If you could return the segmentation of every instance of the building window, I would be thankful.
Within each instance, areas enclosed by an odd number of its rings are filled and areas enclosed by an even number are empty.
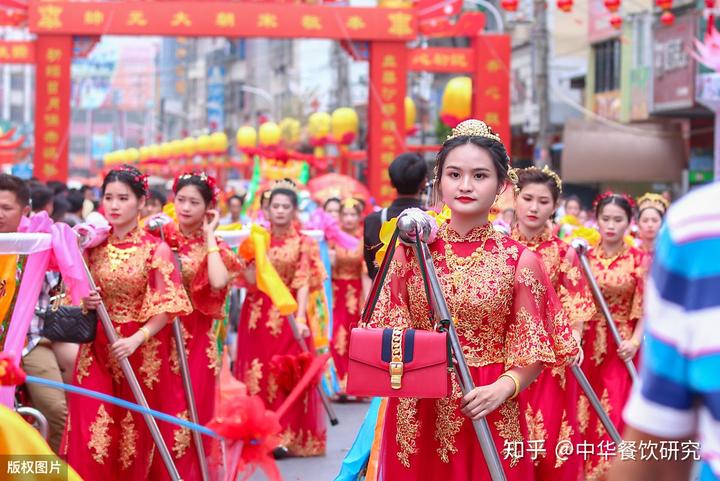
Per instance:
[[[10,77],[10,84],[11,90],[24,90],[25,81],[23,73],[19,72],[17,73],[12,73]]]
[[[70,140],[70,149],[71,153],[76,154],[85,154],[87,150],[87,138],[84,136],[73,136]]]
[[[72,122],[78,122],[76,123],[86,122],[87,115],[87,111],[82,109],[73,109],[71,113],[71,116]]]
[[[10,105],[10,122],[16,124],[21,124],[25,122],[24,113],[24,106],[20,105]]]
[[[597,44],[593,46],[595,61],[595,93],[599,93],[617,90],[620,88],[620,42],[618,38]]]

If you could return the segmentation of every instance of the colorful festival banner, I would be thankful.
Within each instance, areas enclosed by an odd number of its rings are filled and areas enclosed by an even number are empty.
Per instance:
[[[121,2],[65,2],[49,3],[36,1],[30,3],[29,27],[32,32],[44,34],[105,35],[119,34],[126,35],[213,36],[224,34],[228,36],[283,38],[318,38],[364,40],[409,40],[415,38],[417,19],[412,13],[404,9],[391,9],[336,7],[313,5],[277,3],[221,2],[196,2],[184,1],[162,2],[135,2],[129,5]]]
[[[482,35],[473,39],[474,44],[476,69],[473,78],[473,116],[483,120],[498,133],[509,151],[511,137],[509,92],[510,88],[510,62],[511,44],[509,35]]]
[[[69,140],[71,79],[70,72],[73,41],[71,36],[55,36],[39,35],[36,42],[36,79],[35,134],[34,175],[42,181],[57,180],[66,181],[68,174],[68,152]]]
[[[35,42],[27,41],[0,41],[0,63],[5,64],[33,64],[35,61]]]
[[[468,48],[438,48],[413,49],[409,51],[409,70],[416,71],[454,73],[475,72],[475,60],[472,49]]]
[[[371,194],[378,205],[388,205],[395,195],[389,179],[388,167],[392,162],[405,148],[405,109],[404,102],[407,80],[406,76],[408,56],[405,44],[401,42],[373,42],[371,46],[370,67],[369,117],[368,124],[373,127],[369,129],[368,184],[371,188]]]

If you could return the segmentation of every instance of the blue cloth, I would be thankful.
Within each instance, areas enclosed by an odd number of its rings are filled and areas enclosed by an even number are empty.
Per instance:
[[[378,418],[379,410],[382,398],[376,397],[372,401],[356,438],[350,450],[343,461],[340,472],[334,481],[358,481],[360,474],[367,465],[369,459]]]

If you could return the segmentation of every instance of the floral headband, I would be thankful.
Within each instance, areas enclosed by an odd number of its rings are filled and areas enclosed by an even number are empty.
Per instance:
[[[515,168],[509,170],[508,175],[514,187],[515,194],[519,193],[519,189],[518,185],[519,181],[519,176],[524,172],[533,172],[531,171],[539,172],[548,176],[553,180],[559,192],[562,192],[562,181],[558,174],[545,165],[542,169],[534,166],[521,169]]]
[[[134,167],[127,165],[121,165],[114,168],[110,172],[123,172],[129,174],[134,182],[138,183],[142,185],[145,192],[148,192],[149,188],[148,183],[148,176],[140,172]]]
[[[598,205],[603,201],[608,198],[614,197],[618,197],[623,199],[627,201],[631,208],[634,209],[636,206],[635,202],[633,198],[624,193],[617,193],[610,191],[606,191],[595,198],[592,205],[593,209],[597,209]]]
[[[193,178],[197,178],[208,186],[212,193],[212,199],[213,203],[217,201],[218,196],[220,192],[217,186],[217,182],[215,178],[206,174],[205,172],[195,171],[194,172],[186,173],[178,175],[175,179],[173,185],[173,192],[177,193],[178,187],[179,182],[183,180],[188,180]]]

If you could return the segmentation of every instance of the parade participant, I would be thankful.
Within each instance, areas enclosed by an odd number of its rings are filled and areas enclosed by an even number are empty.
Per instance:
[[[515,170],[518,180],[515,189],[515,209],[517,222],[512,231],[512,237],[537,253],[542,260],[546,271],[560,300],[575,342],[580,346],[584,323],[595,314],[594,301],[582,273],[579,259],[574,249],[551,233],[548,223],[557,207],[562,188],[561,178],[549,168],[530,167],[525,169]],[[554,479],[562,481],[576,481],[582,469],[582,459],[576,456],[559,459],[556,454],[556,447],[560,441],[577,445],[580,440],[576,408],[578,389],[571,372],[562,366],[552,370],[544,370],[536,382],[520,397],[528,401],[523,413],[529,426],[530,438],[536,440],[544,440],[545,453],[535,460],[535,471],[537,479]],[[580,349],[574,363],[581,364],[582,352]]]
[[[595,213],[601,236],[600,244],[588,253],[588,260],[594,276],[624,341],[618,347],[609,330],[607,323],[600,310],[586,325],[583,337],[584,361],[582,367],[615,426],[622,432],[622,411],[629,395],[632,381],[624,361],[635,357],[642,340],[642,305],[645,270],[644,253],[626,244],[624,236],[632,218],[634,204],[631,198],[625,195],[607,192],[595,199]],[[578,417],[583,440],[596,446],[601,442],[611,442],[610,438],[585,396],[580,394],[578,405]],[[585,463],[585,475],[588,481],[603,480],[610,462],[601,456],[591,456]]]
[[[138,218],[147,194],[146,178],[133,166],[120,166],[107,173],[102,186],[102,205],[111,227],[111,234],[101,244],[87,250],[88,266],[99,289],[82,302],[87,309],[94,310],[103,302],[120,337],[116,342],[110,345],[104,330],[99,327],[94,342],[81,346],[75,369],[75,385],[134,402],[134,398],[117,362],[128,358],[150,407],[177,416],[187,416],[181,379],[173,370],[170,353],[173,342],[171,329],[166,326],[173,316],[189,314],[192,308],[181,282],[180,273],[175,269],[171,251],[167,245],[138,227]],[[164,469],[142,415],[90,397],[71,395],[63,449],[68,461],[86,481],[121,479],[144,480],[164,479],[167,473],[159,477],[149,474],[156,463]],[[179,459],[192,450],[190,433],[186,428],[164,427],[160,425],[170,452]],[[192,473],[180,473],[184,480],[197,479]],[[180,412],[170,412],[172,406],[184,406]]]
[[[227,200],[228,210],[228,214],[220,219],[220,225],[225,225],[238,224],[243,223],[242,214],[242,209],[244,202],[244,197],[237,195],[233,195]]]
[[[617,457],[608,479],[612,481],[669,481],[695,479],[702,481],[720,481],[720,412],[714,408],[720,398],[720,377],[717,370],[720,347],[720,325],[717,320],[720,303],[720,258],[716,255],[720,250],[720,186],[717,182],[688,194],[671,207],[658,237],[656,254],[647,286],[645,317],[646,339],[642,354],[643,368],[640,373],[640,383],[634,390],[624,412],[624,418],[628,426],[623,436],[630,446],[660,446],[660,454],[665,446],[670,446],[669,454],[657,456],[640,455],[636,458]],[[701,463],[695,463],[695,450],[700,450]],[[672,447],[681,445],[681,453],[673,452]],[[699,464],[698,474],[690,475]]]
[[[235,376],[245,383],[250,395],[259,395],[270,409],[277,410],[302,375],[302,369],[308,359],[301,351],[300,345],[294,337],[288,318],[281,315],[269,296],[259,290],[256,285],[255,268],[251,264],[245,272],[248,291],[240,316],[235,369]],[[289,288],[296,300],[298,307],[295,318],[300,334],[313,352],[313,342],[306,318],[309,292],[322,288],[322,283],[326,276],[317,244],[310,238],[299,233],[295,226],[298,203],[298,199],[294,184],[285,180],[278,182],[269,194],[270,246],[266,254],[285,285]],[[285,451],[294,456],[315,456],[324,454],[326,445],[326,429],[320,399],[316,389],[310,388],[305,390],[281,419],[283,430],[280,451]]]
[[[654,250],[655,239],[660,228],[666,211],[669,205],[668,201],[662,195],[651,193],[647,193],[637,199],[638,211],[638,221],[640,248],[652,258]]]
[[[167,202],[167,197],[161,190],[157,189],[150,189],[145,205],[142,211],[142,217],[147,218],[156,215],[161,214],[165,205]]]
[[[200,424],[205,425],[213,418],[215,385],[220,366],[220,357],[217,351],[217,339],[214,327],[215,320],[222,320],[229,282],[241,272],[242,262],[226,245],[216,240],[215,233],[220,215],[215,208],[218,193],[215,179],[201,171],[178,175],[173,184],[174,201],[178,224],[168,223],[162,227],[164,239],[178,258],[183,282],[194,309],[192,313],[181,317],[186,345],[186,351]],[[176,345],[172,344],[170,358],[172,370],[179,373]]]
[[[367,275],[363,258],[362,240],[360,238],[357,248],[351,251],[338,245],[330,245],[330,256],[332,267],[333,306],[333,329],[331,341],[331,350],[334,362],[341,385],[341,397],[345,390],[348,362],[349,337],[352,330],[358,323],[362,306],[370,287],[370,281]],[[351,198],[343,201],[340,211],[340,227],[346,233],[355,237],[359,237],[362,208],[360,202]]]
[[[331,197],[326,200],[323,205],[323,210],[328,214],[332,216],[336,221],[340,222],[341,199],[335,197]]]
[[[421,208],[420,196],[425,186],[427,174],[427,164],[423,158],[416,153],[402,153],[389,165],[388,172],[392,186],[397,192],[397,196],[389,207],[373,213],[367,216],[364,222],[363,240],[364,244],[364,258],[369,276],[373,280],[378,271],[375,261],[376,254],[382,244],[380,240],[380,230],[383,223],[398,216],[404,210],[410,208]]]
[[[391,398],[387,407],[380,459],[380,477],[391,480],[451,479],[455,481],[489,480],[490,476],[471,419],[486,418],[497,450],[501,454],[507,443],[523,443],[527,427],[518,405],[517,395],[539,375],[544,365],[560,365],[570,361],[578,352],[569,332],[559,345],[553,331],[555,318],[562,315],[558,300],[537,256],[519,243],[495,231],[488,221],[488,212],[507,181],[509,157],[500,139],[483,121],[469,120],[459,124],[445,142],[438,154],[434,190],[436,200],[442,200],[452,211],[451,219],[440,227],[435,241],[429,245],[441,287],[446,297],[472,377],[477,387],[463,397],[454,374],[451,397],[439,399]],[[428,316],[429,307],[420,270],[411,248],[400,247],[396,252],[378,302],[369,323],[370,327],[432,329]],[[508,481],[534,480],[530,457],[500,455]]]

